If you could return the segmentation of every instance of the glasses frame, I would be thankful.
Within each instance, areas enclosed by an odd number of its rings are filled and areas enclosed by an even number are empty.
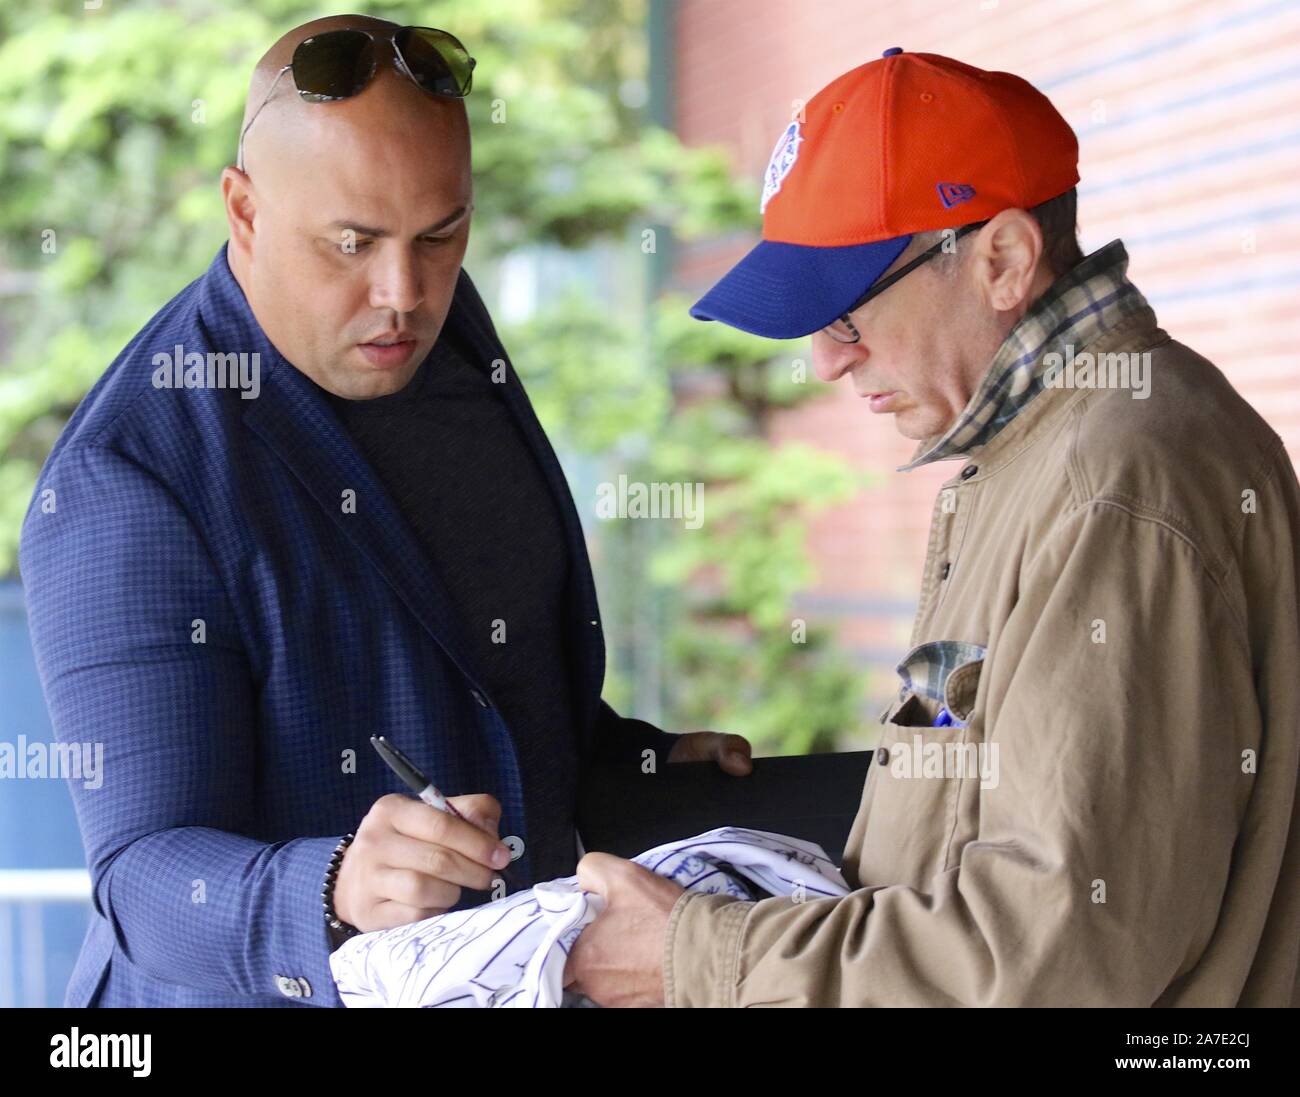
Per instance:
[[[831,339],[846,345],[860,342],[861,334],[851,320],[851,314],[894,284],[906,275],[944,251],[949,241],[946,237],[887,277],[877,281],[842,314],[822,329]],[[961,226],[950,239],[954,242],[988,223],[988,219]],[[837,322],[845,325],[852,334],[852,339],[844,339],[835,334],[832,327]]]
[[[472,86],[472,75],[476,62],[460,40],[448,32],[437,28],[418,26],[397,27],[390,33],[378,35],[367,29],[342,27],[305,38],[295,46],[294,58],[303,46],[325,35],[345,32],[364,35],[374,43],[386,42],[391,48],[393,66],[427,94],[441,98],[465,98]],[[468,63],[464,91],[457,94],[431,91],[423,86],[415,76],[397,44],[396,37],[404,31],[431,31],[446,36],[464,52]],[[237,152],[237,169],[244,171],[243,151],[246,134],[271,99],[283,75],[293,69],[293,59],[290,63],[282,67],[276,74],[266,94],[240,133]],[[353,97],[371,83],[381,63],[376,55],[372,60],[370,69],[357,92],[344,96],[333,96],[305,91],[294,86],[298,94],[305,102],[327,102]]]

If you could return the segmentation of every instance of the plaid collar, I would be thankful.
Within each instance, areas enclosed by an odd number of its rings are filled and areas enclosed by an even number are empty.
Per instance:
[[[934,461],[961,456],[993,439],[1043,388],[1044,355],[1053,352],[1064,353],[1067,345],[1084,348],[1105,332],[1148,306],[1144,297],[1126,278],[1128,255],[1121,240],[1115,240],[1085,258],[1070,271],[1056,280],[1012,329],[997,352],[980,385],[953,425],[936,440],[924,440],[909,463],[897,469],[904,472]]]

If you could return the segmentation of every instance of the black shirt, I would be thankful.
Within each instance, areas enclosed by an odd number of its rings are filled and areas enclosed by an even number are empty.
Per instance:
[[[524,836],[535,878],[545,880],[574,872],[573,811],[578,770],[564,626],[570,565],[559,512],[536,460],[487,365],[474,361],[469,347],[445,331],[407,385],[396,393],[368,400],[349,400],[321,390],[413,529],[458,614],[472,660],[485,678],[482,684],[505,720],[516,748],[531,834]]]

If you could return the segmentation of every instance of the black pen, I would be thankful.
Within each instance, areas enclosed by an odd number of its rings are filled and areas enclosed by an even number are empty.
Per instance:
[[[385,737],[372,735],[370,741],[386,764],[421,801],[438,810],[463,820],[463,816],[409,758]],[[499,871],[508,888],[513,889],[513,882],[508,877],[508,868]]]
[[[384,737],[372,735],[370,741],[385,762],[420,800],[440,811],[450,814],[457,818],[465,818],[446,798],[434,784],[393,744]]]

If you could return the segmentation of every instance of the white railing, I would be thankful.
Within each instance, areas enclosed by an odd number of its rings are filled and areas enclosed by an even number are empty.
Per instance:
[[[60,1001],[47,1001],[44,906],[54,903],[90,904],[91,899],[91,880],[86,869],[57,869],[13,870],[0,870],[0,1007],[60,1005]]]

